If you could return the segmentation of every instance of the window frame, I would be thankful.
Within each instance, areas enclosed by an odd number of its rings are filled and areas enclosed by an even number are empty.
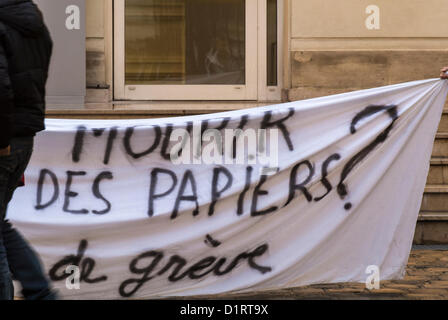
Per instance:
[[[246,0],[246,85],[125,85],[125,0],[115,0],[113,7],[113,76],[113,100],[118,101],[199,101],[203,100],[212,101],[280,101],[283,84],[283,56],[282,52],[283,44],[283,0],[278,0],[277,17],[277,86],[267,86],[267,0]],[[257,33],[257,37],[252,36]]]

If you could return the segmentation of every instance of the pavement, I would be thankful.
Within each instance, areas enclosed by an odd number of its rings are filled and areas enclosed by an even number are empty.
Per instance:
[[[441,300],[448,299],[448,246],[414,246],[409,258],[405,277],[403,280],[389,281],[380,281],[380,289],[368,290],[364,283],[345,283],[314,285],[303,287],[269,291],[239,294],[226,294],[220,295],[188,297],[188,299],[222,299],[237,300],[241,299],[254,300],[296,300],[301,299],[338,300],[386,300]]]

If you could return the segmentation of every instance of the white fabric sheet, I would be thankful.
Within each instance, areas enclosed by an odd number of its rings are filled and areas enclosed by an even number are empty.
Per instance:
[[[26,186],[18,189],[8,210],[8,217],[29,240],[40,255],[54,285],[65,299],[85,299],[148,298],[210,294],[291,287],[319,283],[366,282],[368,265],[378,265],[381,280],[398,279],[404,276],[428,171],[433,143],[448,90],[446,81],[430,79],[302,101],[225,113],[175,118],[140,120],[46,120],[47,130],[37,135],[34,153],[26,174]],[[175,165],[161,152],[169,129],[188,128],[188,123],[209,128],[233,128],[278,130],[278,173],[263,176],[262,165],[198,164]],[[65,284],[75,276],[65,271],[68,265],[79,266],[81,274],[80,289],[68,289]]]

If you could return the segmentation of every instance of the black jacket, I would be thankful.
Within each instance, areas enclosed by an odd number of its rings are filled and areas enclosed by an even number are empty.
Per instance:
[[[34,136],[36,132],[44,130],[45,102],[45,86],[47,79],[52,47],[51,37],[44,23],[42,15],[36,5],[30,0],[0,0],[0,149],[9,145],[11,138],[25,136]]]

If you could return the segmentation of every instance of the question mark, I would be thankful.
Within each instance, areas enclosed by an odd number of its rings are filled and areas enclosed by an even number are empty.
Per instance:
[[[395,122],[398,118],[397,105],[369,105],[354,117],[351,123],[350,130],[351,134],[356,134],[356,124],[363,119],[382,111],[386,111],[388,113],[392,120],[391,124],[382,132],[367,146],[350,159],[344,167],[341,174],[340,181],[337,187],[337,191],[341,199],[344,199],[348,195],[347,186],[343,183],[351,171],[371,152],[379,145],[383,143],[387,138],[394,125]],[[344,206],[345,210],[350,210],[352,206],[352,203],[348,202]]]

